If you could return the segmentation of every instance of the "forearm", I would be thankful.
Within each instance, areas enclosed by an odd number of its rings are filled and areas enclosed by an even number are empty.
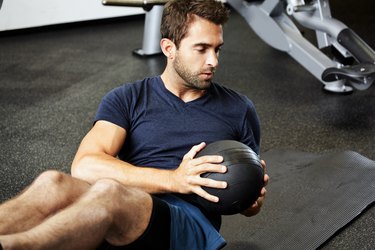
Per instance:
[[[113,179],[125,185],[139,188],[149,193],[160,193],[173,192],[172,177],[172,170],[164,170],[152,168],[138,167],[109,155],[101,153],[82,156],[80,159],[75,159],[72,165],[71,174],[75,177],[86,181],[90,183],[93,183],[100,179],[108,178]]]

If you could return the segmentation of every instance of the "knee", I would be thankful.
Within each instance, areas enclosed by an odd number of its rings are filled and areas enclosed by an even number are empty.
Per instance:
[[[96,211],[102,211],[102,214],[106,214],[106,218],[112,223],[114,218],[117,217],[117,213],[121,212],[125,205],[120,201],[122,196],[127,193],[126,188],[119,183],[113,180],[109,179],[101,179],[94,183],[89,190],[85,197],[89,202],[93,203]]]
[[[90,193],[96,194],[94,195],[98,196],[102,196],[111,199],[119,195],[120,194],[125,193],[127,189],[121,184],[118,182],[114,180],[110,179],[100,179],[91,186]]]
[[[96,211],[100,210],[104,212],[105,217],[108,221],[110,226],[105,239],[112,244],[117,245],[121,245],[128,244],[140,236],[148,225],[150,219],[152,208],[152,199],[150,195],[142,190],[137,188],[125,186],[115,180],[107,179],[102,179],[93,184],[90,190],[90,195],[95,195],[89,197],[90,199],[94,198]]]
[[[110,179],[102,179],[96,182],[90,189],[90,193],[93,198],[99,201],[101,201],[112,210],[116,212],[118,208],[121,212],[124,207],[125,207],[147,195],[148,194],[139,189],[132,187],[125,186],[118,182],[114,180]]]
[[[64,182],[67,177],[68,179],[68,176],[64,173],[54,170],[48,170],[44,172],[37,177],[34,182],[34,185],[46,187],[51,188],[49,187],[57,186],[61,186]]]

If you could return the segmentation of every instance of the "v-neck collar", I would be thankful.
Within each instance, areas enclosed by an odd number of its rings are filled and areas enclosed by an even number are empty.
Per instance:
[[[180,106],[187,107],[191,105],[200,104],[204,102],[209,98],[211,89],[211,85],[210,87],[204,94],[196,99],[193,100],[188,102],[185,102],[180,98],[167,89],[162,79],[161,80],[161,76],[158,76],[157,79],[156,90],[164,97],[168,99],[174,103],[179,105]]]

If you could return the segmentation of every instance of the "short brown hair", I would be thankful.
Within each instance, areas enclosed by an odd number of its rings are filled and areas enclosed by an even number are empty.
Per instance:
[[[178,48],[181,41],[186,34],[189,26],[193,19],[193,15],[198,16],[214,23],[218,25],[222,25],[228,20],[229,16],[229,9],[221,2],[217,0],[173,0],[166,3],[164,8],[161,25],[161,29],[160,29],[162,38],[167,38],[173,41]]]

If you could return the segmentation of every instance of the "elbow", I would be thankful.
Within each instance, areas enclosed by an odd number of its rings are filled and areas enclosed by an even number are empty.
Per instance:
[[[80,178],[80,177],[82,173],[81,168],[77,165],[72,165],[71,170],[71,176],[76,178]]]
[[[83,180],[87,182],[92,183],[94,182],[92,173],[91,175],[90,173],[91,171],[90,170],[89,157],[85,156],[79,159],[74,159],[73,163],[71,167],[71,176],[75,178]]]

